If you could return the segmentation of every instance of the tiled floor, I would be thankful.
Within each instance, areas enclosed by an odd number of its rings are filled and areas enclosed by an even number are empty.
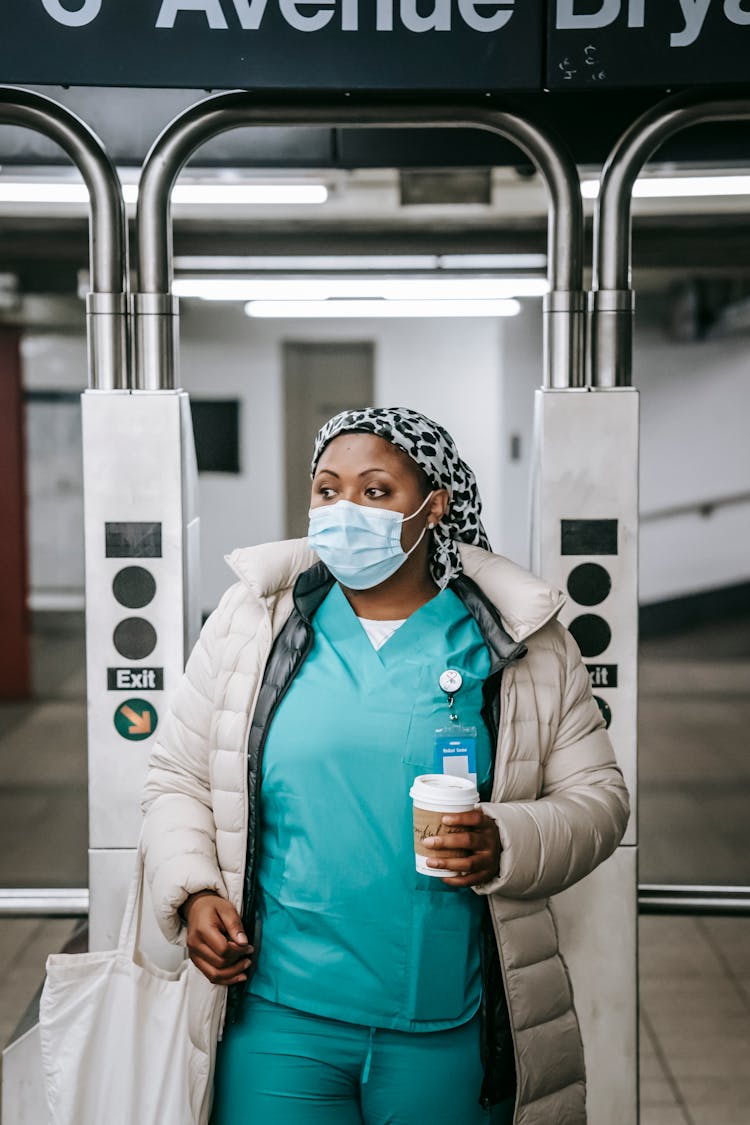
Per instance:
[[[649,641],[642,650],[640,724],[640,881],[750,884],[750,697],[750,620],[732,625],[701,629],[688,636]],[[641,1066],[641,1125],[750,1125],[750,919],[643,917],[640,923]],[[80,624],[76,619],[48,616],[41,620],[35,636],[35,701],[0,706],[0,885],[84,886],[86,879],[86,768],[83,648]],[[0,1038],[5,1041],[40,983],[46,954],[63,946],[75,924],[67,921],[0,920]]]
[[[641,1095],[642,1125],[748,1125],[750,1121],[750,919],[716,918],[646,918],[640,921]]]
[[[641,883],[750,884],[750,635],[750,619],[702,627],[680,636],[651,639],[642,645],[639,675],[639,858]]]

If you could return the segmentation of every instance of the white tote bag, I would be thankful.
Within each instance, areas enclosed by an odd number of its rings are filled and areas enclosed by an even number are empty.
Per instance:
[[[227,989],[212,985],[187,959],[174,971],[161,970],[139,950],[144,888],[143,858],[139,847],[134,877],[116,950],[78,954],[53,954],[46,961],[47,976],[40,1003],[40,1038],[50,1125],[207,1125],[216,1041]]]

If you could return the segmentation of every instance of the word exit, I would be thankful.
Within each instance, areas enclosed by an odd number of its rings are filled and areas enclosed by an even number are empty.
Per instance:
[[[618,681],[618,666],[614,664],[585,664],[589,674],[592,688],[612,688],[617,687]]]
[[[107,690],[163,690],[163,668],[159,667],[141,668],[123,667],[107,668]]]

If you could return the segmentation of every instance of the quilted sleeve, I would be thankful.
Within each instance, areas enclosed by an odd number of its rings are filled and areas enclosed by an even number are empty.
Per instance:
[[[589,677],[576,644],[567,630],[555,625],[564,639],[565,652],[560,721],[544,766],[541,792],[537,800],[482,804],[484,811],[497,822],[502,847],[499,877],[474,889],[481,894],[497,893],[510,898],[540,898],[556,894],[580,880],[613,853],[624,833],[629,817],[629,798],[604,722],[591,691]]]
[[[215,843],[216,832],[209,779],[209,736],[215,701],[216,675],[222,631],[220,624],[227,607],[224,599],[215,612],[209,617],[191,654],[153,748],[141,803],[144,814],[142,837],[146,873],[156,918],[167,939],[173,942],[184,940],[184,923],[177,912],[189,894],[208,889],[228,898],[218,864]]]

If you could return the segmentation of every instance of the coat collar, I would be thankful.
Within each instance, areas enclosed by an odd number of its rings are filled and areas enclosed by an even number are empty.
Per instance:
[[[299,574],[319,561],[317,555],[308,547],[306,538],[266,543],[244,548],[238,548],[225,557],[227,564],[254,594],[263,599],[273,598],[293,586]]]
[[[539,578],[505,558],[475,546],[460,544],[460,552],[464,571],[479,587],[482,592],[498,610],[508,634],[517,642],[524,640],[557,616],[565,601],[564,595]],[[226,557],[227,564],[254,594],[264,600],[273,600],[281,593],[292,588],[299,574],[319,561],[317,555],[308,547],[307,538],[302,538],[237,549]]]
[[[476,546],[460,544],[460,554],[464,571],[479,587],[483,593],[499,612],[506,630],[515,641],[523,641],[557,616],[566,600],[562,593],[535,575],[502,556],[494,554]]]

